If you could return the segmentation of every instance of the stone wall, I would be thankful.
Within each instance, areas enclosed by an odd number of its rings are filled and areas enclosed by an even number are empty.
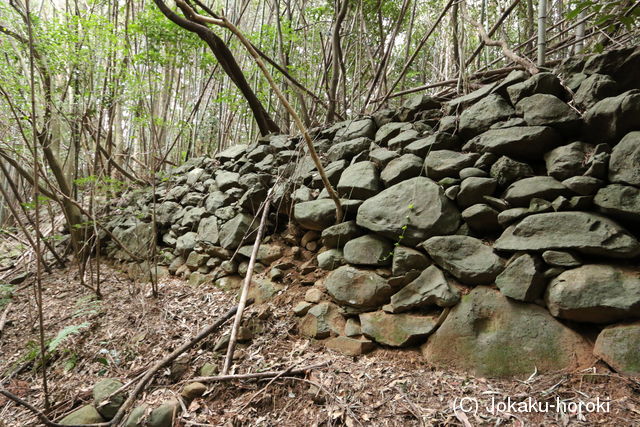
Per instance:
[[[271,187],[278,213],[271,216],[271,234],[261,248],[253,293],[263,300],[283,290],[282,278],[295,264],[298,275],[316,272],[315,280],[301,280],[301,285],[313,285],[293,311],[300,319],[300,332],[340,351],[357,356],[378,346],[396,347],[419,346],[427,362],[490,376],[527,375],[534,372],[591,366],[597,357],[619,372],[640,374],[640,89],[640,48],[569,60],[557,70],[530,76],[521,70],[459,98],[443,102],[422,94],[411,98],[400,108],[314,130],[315,145],[347,211],[343,222],[336,224],[335,207],[298,138],[273,135],[246,146],[234,146],[211,158],[196,159],[175,169],[155,189],[157,237],[151,224],[153,194],[145,189],[124,197],[118,216],[110,223],[114,234],[136,255],[144,254],[149,244],[158,243],[161,263],[168,273],[186,276],[195,285],[210,280],[223,287],[237,287],[246,268],[257,220],[253,217]],[[108,249],[113,257],[127,262],[131,256],[110,242]],[[314,259],[301,265],[290,262],[310,249]],[[287,220],[306,231],[297,235]]]

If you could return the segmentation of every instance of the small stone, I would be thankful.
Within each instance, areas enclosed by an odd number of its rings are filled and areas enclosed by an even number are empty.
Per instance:
[[[498,275],[495,281],[497,286],[503,294],[513,299],[521,301],[530,302],[537,300],[542,296],[546,286],[546,280],[543,274],[543,264],[538,256],[534,256],[526,253],[524,254],[517,254],[513,256],[502,273]]]
[[[314,287],[308,290],[307,291],[305,295],[305,301],[312,303],[318,303],[322,300],[324,296],[323,292],[319,289]]]
[[[200,376],[207,377],[217,375],[219,372],[218,366],[208,362],[207,361],[200,369]]]
[[[328,271],[333,270],[345,264],[346,262],[344,258],[343,251],[339,249],[329,249],[317,255],[318,266],[324,270]]]
[[[437,321],[437,317],[405,313],[401,314],[389,314],[382,311],[373,312],[360,314],[360,318],[362,333],[366,336],[381,344],[393,347],[404,347],[418,344],[423,341],[436,329]]]
[[[313,305],[313,304],[306,301],[302,301],[297,303],[293,310],[295,316],[301,317],[305,315]]]
[[[111,420],[115,415],[124,402],[126,395],[123,391],[111,397],[107,402],[106,399],[117,390],[123,387],[123,383],[115,379],[104,379],[95,384],[92,391],[94,404],[98,412],[107,420]]]
[[[569,268],[574,267],[578,267],[582,265],[582,261],[577,255],[570,252],[551,250],[543,252],[542,256],[544,261],[548,264],[552,266]]]
[[[427,256],[418,250],[399,245],[394,248],[392,263],[392,272],[393,276],[403,276],[411,271],[418,270],[416,271],[421,271],[428,267],[431,263]]]
[[[359,320],[354,318],[348,318],[345,325],[345,335],[348,337],[355,337],[361,335],[361,328]]]
[[[594,354],[605,362],[617,372],[625,375],[636,376],[640,374],[640,353],[638,349],[640,346],[640,321],[628,324],[612,325],[602,330],[595,341]]]
[[[193,382],[186,385],[182,390],[180,395],[188,402],[190,402],[195,399],[201,397],[207,390],[207,386],[199,382]]]
[[[460,297],[459,293],[450,287],[441,270],[432,265],[424,270],[417,278],[391,297],[390,303],[383,307],[384,311],[392,313],[398,313],[414,309],[432,306],[447,307],[453,306],[459,301]]]
[[[348,263],[358,265],[366,265],[379,266],[391,264],[391,254],[394,246],[387,240],[377,235],[369,234],[349,241],[343,248],[344,258]]]
[[[96,409],[93,405],[86,405],[65,416],[59,423],[63,425],[80,425],[87,424],[100,423],[105,422],[105,420]]]

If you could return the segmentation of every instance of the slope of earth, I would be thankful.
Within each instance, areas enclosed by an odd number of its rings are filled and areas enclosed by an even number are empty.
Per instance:
[[[205,395],[185,406],[174,426],[286,425],[291,426],[334,425],[640,425],[640,382],[610,372],[603,364],[584,372],[537,375],[513,380],[489,380],[430,367],[416,349],[400,351],[381,348],[358,358],[342,355],[299,336],[295,318],[290,315],[293,305],[302,298],[307,288],[300,285],[300,277],[290,277],[285,282],[285,290],[266,304],[250,307],[245,315],[246,323],[254,332],[251,341],[240,345],[233,369],[237,373],[276,370],[326,363],[305,377],[258,382],[209,383]],[[77,326],[57,346],[48,367],[49,385],[52,407],[49,416],[57,421],[72,410],[91,402],[91,387],[102,378],[116,378],[125,383],[136,379],[147,368],[190,339],[235,304],[233,295],[207,283],[195,288],[174,277],[160,280],[160,298],[151,297],[150,284],[134,283],[124,273],[102,264],[104,299],[99,302],[91,300],[87,291],[78,286],[77,270],[73,267],[44,277],[44,301],[46,336],[50,339],[69,326]],[[38,335],[31,287],[24,286],[16,291],[0,345],[0,375],[3,380],[18,367],[25,367],[5,383],[6,388],[39,408],[44,407],[41,377],[27,361],[32,360]],[[207,362],[220,366],[224,352],[213,351],[220,334],[214,334],[182,359],[182,364],[160,372],[138,400],[152,407],[177,396],[190,378],[199,375],[200,368]],[[0,397],[0,427],[37,425],[35,417],[26,410]],[[513,406],[491,413],[492,402],[521,402],[528,400],[551,405],[525,408]],[[586,407],[582,413],[576,413],[570,402],[595,403],[599,400],[601,407]],[[468,413],[458,410],[461,405]]]

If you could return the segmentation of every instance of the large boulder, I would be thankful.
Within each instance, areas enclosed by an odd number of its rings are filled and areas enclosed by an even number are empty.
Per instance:
[[[459,292],[450,286],[443,273],[438,267],[432,265],[424,270],[417,278],[392,296],[389,304],[382,307],[384,311],[392,313],[397,313],[430,306],[449,307],[454,305],[459,301],[460,297]]]
[[[544,126],[515,126],[510,128],[491,129],[477,136],[469,141],[462,149],[466,151],[473,151],[483,153],[488,152],[517,159],[538,159],[542,157],[544,153],[561,144],[562,138],[553,128]]]
[[[585,113],[584,118],[585,122],[584,131],[584,135],[585,139],[597,143],[615,143],[626,134],[630,131],[640,129],[640,121],[637,120],[640,115],[640,90],[631,90],[615,97],[605,98],[597,103]]]
[[[640,131],[627,133],[622,139],[612,150],[609,166],[609,181],[617,183],[625,183],[640,187]],[[640,103],[640,96],[637,101]]]
[[[546,176],[535,176],[533,177],[525,178],[515,182],[508,187],[504,194],[503,198],[513,206],[520,207],[524,207],[529,206],[530,202],[533,198],[540,198],[548,201],[552,201],[559,196],[570,196],[570,192],[563,184],[552,177]]]
[[[516,112],[523,115],[524,119],[529,126],[549,126],[555,128],[562,134],[567,135],[571,134],[577,130],[581,122],[579,114],[567,104],[554,95],[538,93],[520,100],[516,106]]]
[[[479,156],[475,153],[461,153],[456,151],[446,150],[439,150],[435,151],[431,151],[426,157],[424,164],[427,176],[434,180],[439,180],[448,177],[458,177],[461,170],[474,165]]]
[[[600,264],[589,264],[563,272],[550,283],[545,294],[545,299],[550,313],[556,317],[580,322],[599,323],[608,323],[640,316],[640,275],[637,269]]]
[[[336,220],[336,207],[333,199],[319,199],[313,201],[298,203],[294,205],[294,217],[298,224],[304,228],[311,230],[316,230],[320,231],[335,224]],[[347,216],[352,216],[361,204],[361,202],[356,200],[351,200],[341,199],[342,208]]]
[[[627,375],[631,375],[635,376],[640,375],[640,321],[635,323],[615,325],[607,327],[601,331],[596,340],[594,350],[594,354],[605,362],[617,372]]]
[[[337,188],[339,195],[348,199],[353,199],[364,200],[378,193],[380,189],[380,181],[378,171],[374,163],[368,161],[364,161],[353,164],[345,169],[342,174],[338,183]]]
[[[453,236],[436,236],[425,241],[422,245],[435,263],[465,284],[472,285],[484,285],[493,283],[498,274],[504,269],[504,261],[494,253],[490,246],[484,244],[481,240],[469,236],[455,235]]]
[[[393,244],[383,237],[373,234],[369,234],[353,239],[346,243],[343,250],[344,258],[348,263],[358,265],[381,266],[391,264]]]
[[[375,196],[365,201],[359,209],[357,215],[357,224],[395,241],[401,236],[404,244],[415,246],[431,236],[452,233],[458,228],[460,221],[460,216],[456,208],[444,194],[444,189],[428,178],[417,177],[399,183],[381,192]]]
[[[325,285],[328,293],[337,303],[364,310],[376,309],[386,302],[393,292],[392,288],[384,278],[371,271],[361,270],[351,266],[342,266],[330,273],[325,280]]]
[[[617,258],[632,258],[640,255],[640,243],[627,231],[612,220],[596,214],[585,212],[552,212],[527,216],[520,222],[507,228],[494,244],[494,249],[509,251],[544,251],[550,249],[575,250],[584,254]]]
[[[600,189],[597,193],[594,199],[594,204],[598,207],[601,212],[613,217],[632,222],[640,223],[640,189],[635,187],[616,184],[612,184]]]
[[[590,365],[592,360],[591,347],[582,337],[553,318],[546,309],[536,305],[517,302],[508,299],[498,291],[485,287],[478,287],[462,298],[461,303],[454,307],[444,322],[421,349],[424,356],[430,364],[465,370],[477,375],[495,377],[518,376],[528,376],[532,373],[574,369]]]
[[[468,139],[488,130],[494,123],[506,120],[515,114],[513,107],[498,94],[491,94],[465,110],[460,116],[459,127],[460,132],[463,137]]]
[[[393,347],[404,347],[418,344],[426,339],[435,329],[437,325],[437,316],[429,316],[413,314],[389,314],[382,311],[359,314],[362,333],[366,336],[381,344]]]

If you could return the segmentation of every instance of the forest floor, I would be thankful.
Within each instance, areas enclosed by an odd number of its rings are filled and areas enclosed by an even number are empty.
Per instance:
[[[235,373],[285,369],[326,362],[328,366],[317,369],[305,378],[209,384],[207,394],[189,404],[175,425],[182,426],[223,425],[227,426],[252,425],[270,426],[359,425],[521,425],[640,425],[640,382],[620,376],[599,365],[588,371],[539,375],[513,380],[486,379],[434,368],[425,363],[417,349],[403,350],[380,349],[358,358],[342,355],[297,335],[297,320],[292,314],[292,307],[301,299],[306,289],[293,281],[282,293],[265,305],[250,307],[245,316],[253,322],[258,322],[261,330],[248,345],[241,347],[234,367]],[[149,284],[135,283],[113,267],[102,265],[104,299],[93,301],[88,290],[78,286],[77,268],[59,270],[44,277],[44,320],[47,338],[55,337],[63,328],[76,326],[76,331],[59,343],[48,369],[48,386],[52,402],[51,419],[57,419],[91,400],[91,388],[101,378],[112,377],[128,382],[214,321],[234,304],[234,297],[209,284],[194,288],[174,277],[161,280],[159,299],[151,296]],[[17,288],[0,343],[0,379],[34,357],[38,336],[32,287]],[[181,378],[173,378],[168,371],[159,373],[137,401],[154,405],[176,396],[188,379],[198,375],[199,368],[207,361],[221,365],[223,354],[211,351],[219,334],[215,334],[189,353],[188,369]],[[601,402],[600,412],[563,412],[552,406],[545,412],[519,412],[512,407],[505,412],[490,413],[491,402],[522,401],[529,398],[539,402]],[[6,388],[39,408],[43,408],[43,391],[41,378],[31,366],[12,377]],[[38,425],[33,414],[0,396],[0,427]],[[453,410],[462,404],[468,412]]]

